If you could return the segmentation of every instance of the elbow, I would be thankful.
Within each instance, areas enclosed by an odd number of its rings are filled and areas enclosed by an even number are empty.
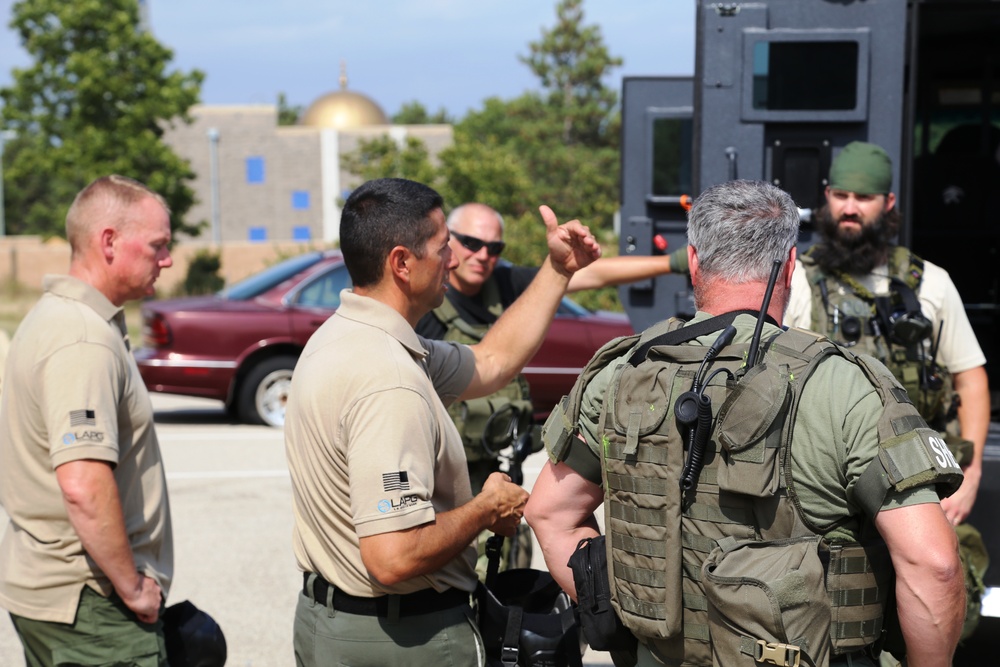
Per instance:
[[[369,575],[380,584],[387,587],[394,586],[403,582],[411,578],[401,571],[390,567],[374,567],[366,565]]]
[[[361,555],[363,564],[368,574],[382,586],[393,586],[412,578],[420,573],[413,570],[410,560],[405,557],[394,549],[380,548],[375,545],[366,545],[366,538],[361,539]]]
[[[523,516],[524,519],[532,529],[537,531],[550,516],[545,505],[540,496],[532,495],[525,506]]]

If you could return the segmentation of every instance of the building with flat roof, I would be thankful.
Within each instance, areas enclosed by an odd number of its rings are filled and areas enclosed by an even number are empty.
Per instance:
[[[198,202],[188,211],[188,222],[208,221],[208,226],[199,239],[221,243],[227,241],[288,241],[334,243],[339,239],[341,204],[361,179],[343,169],[342,157],[359,149],[360,143],[386,134],[401,143],[411,136],[423,142],[432,159],[453,141],[451,125],[392,125],[378,104],[365,95],[347,89],[346,75],[341,71],[340,89],[320,96],[303,113],[297,125],[279,126],[276,105],[198,105],[191,108],[192,124],[177,123],[165,130],[164,140],[180,156],[189,160],[196,177],[192,184]]]

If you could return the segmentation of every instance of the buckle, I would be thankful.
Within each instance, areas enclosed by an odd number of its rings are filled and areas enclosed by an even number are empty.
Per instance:
[[[503,644],[501,652],[501,661],[504,666],[513,666],[517,664],[517,660],[519,648],[516,646],[511,647]]]
[[[781,643],[769,643],[764,640],[757,640],[755,647],[754,656],[756,662],[786,667],[800,667],[801,651],[798,646]]]

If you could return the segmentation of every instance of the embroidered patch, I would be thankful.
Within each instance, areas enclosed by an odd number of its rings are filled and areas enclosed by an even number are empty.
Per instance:
[[[96,425],[95,410],[83,409],[81,410],[74,410],[69,413],[71,426],[90,425]]]
[[[408,478],[408,473],[405,471],[396,471],[382,474],[383,489],[385,492],[396,491],[404,491],[410,489]]]

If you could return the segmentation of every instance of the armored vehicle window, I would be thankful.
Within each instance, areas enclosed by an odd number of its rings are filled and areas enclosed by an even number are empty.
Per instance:
[[[653,147],[652,194],[658,196],[677,196],[685,194],[692,194],[692,167],[691,162],[692,140],[692,120],[688,118],[655,118],[653,122]]]
[[[753,57],[753,109],[783,111],[853,110],[857,107],[858,43],[853,41],[826,41],[804,42],[782,41],[759,41],[754,44]]]

